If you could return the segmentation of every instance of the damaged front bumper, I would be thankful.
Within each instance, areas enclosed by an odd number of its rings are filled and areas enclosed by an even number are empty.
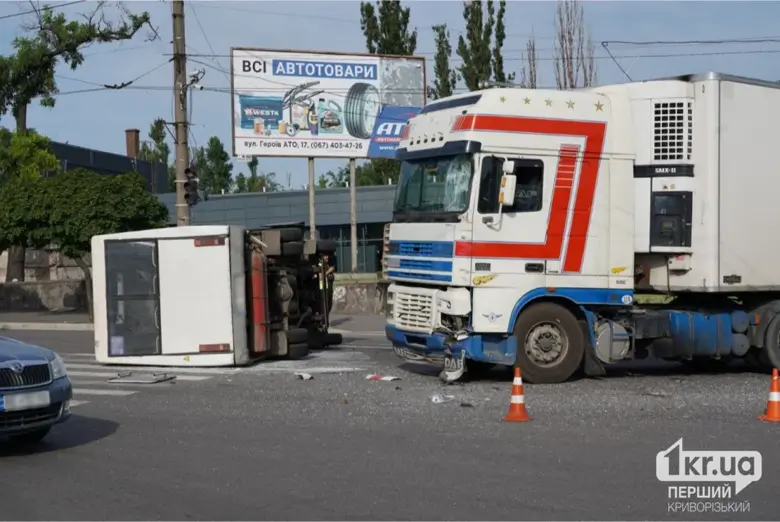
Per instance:
[[[468,338],[457,342],[450,336],[441,333],[425,334],[401,331],[395,325],[385,325],[386,337],[392,343],[395,356],[411,362],[432,364],[443,368],[440,377],[446,381],[454,381],[460,379],[466,370],[465,360],[468,352],[468,344],[472,340]]]

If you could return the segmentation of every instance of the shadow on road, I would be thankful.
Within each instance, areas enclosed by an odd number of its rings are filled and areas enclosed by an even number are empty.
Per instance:
[[[758,375],[768,373],[759,371],[741,361],[734,361],[727,365],[717,368],[702,368],[694,365],[651,359],[616,364],[606,370],[606,375],[602,377],[588,377],[578,373],[567,382],[594,380],[604,380],[643,377],[673,377],[682,378],[700,375],[754,374]],[[470,378],[468,372],[464,375],[463,381],[504,382],[513,380],[513,371],[512,367],[497,366],[487,371],[480,372]],[[399,369],[415,374],[429,376],[437,376],[442,369],[438,366],[422,363],[407,362],[399,364]]]
[[[0,438],[0,458],[53,452],[77,447],[89,444],[108,437],[117,432],[120,424],[108,420],[78,415],[74,415],[67,421],[54,427],[49,435],[40,443],[27,446],[17,445]]]

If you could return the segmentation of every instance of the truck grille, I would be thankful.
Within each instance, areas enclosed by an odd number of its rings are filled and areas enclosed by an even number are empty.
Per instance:
[[[431,331],[433,308],[433,297],[429,295],[425,295],[402,293],[396,293],[394,297],[395,322],[399,328],[414,331]]]
[[[21,373],[17,373],[9,368],[0,368],[0,389],[24,387],[48,384],[51,380],[50,369],[49,364],[45,363],[25,366]]]

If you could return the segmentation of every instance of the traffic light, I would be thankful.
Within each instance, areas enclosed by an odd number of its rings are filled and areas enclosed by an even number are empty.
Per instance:
[[[196,171],[190,167],[185,170],[186,180],[184,184],[185,194],[185,201],[190,206],[196,205],[199,200],[198,189],[198,180]]]

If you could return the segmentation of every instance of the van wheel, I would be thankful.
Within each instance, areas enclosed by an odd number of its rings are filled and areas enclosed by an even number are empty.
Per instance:
[[[585,340],[580,326],[575,316],[565,308],[554,303],[545,302],[534,305],[521,313],[515,325],[514,332],[517,342],[517,354],[515,366],[520,368],[524,379],[530,383],[547,384],[565,382],[576,372],[582,362],[585,346]]]

